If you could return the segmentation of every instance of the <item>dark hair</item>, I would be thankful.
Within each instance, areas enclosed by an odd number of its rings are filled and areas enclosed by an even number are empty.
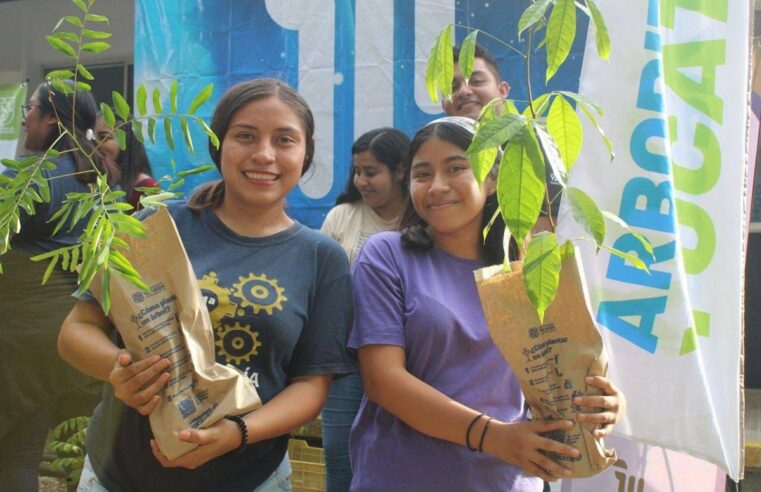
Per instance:
[[[146,174],[153,177],[153,173],[143,144],[135,135],[131,125],[127,124],[120,127],[126,133],[126,147],[124,151],[120,151],[118,158],[116,160],[121,176],[121,185],[127,197],[131,197],[140,174]],[[98,110],[97,119],[103,120],[102,112]],[[117,118],[117,125],[123,122]]]
[[[351,149],[351,155],[354,156],[362,152],[369,151],[377,161],[385,165],[391,174],[395,173],[400,165],[406,160],[409,149],[410,140],[402,131],[388,127],[383,127],[366,132],[355,141]],[[353,165],[345,189],[336,199],[336,205],[355,202],[362,198],[354,183]]]
[[[314,117],[306,101],[292,88],[287,84],[277,79],[263,78],[240,83],[228,89],[217,104],[211,122],[210,127],[220,140],[220,145],[217,149],[209,139],[209,154],[217,167],[221,172],[221,154],[225,136],[233,116],[243,107],[251,102],[270,97],[276,97],[291,108],[304,125],[306,141],[306,151],[301,176],[311,167],[314,155]],[[189,206],[194,210],[218,207],[224,197],[224,180],[218,180],[201,186],[190,199]]]
[[[409,180],[412,161],[415,155],[423,144],[432,138],[437,137],[466,150],[472,141],[473,134],[461,126],[453,123],[445,122],[428,124],[413,137],[407,162],[406,180]],[[433,247],[433,242],[427,232],[427,224],[418,214],[411,199],[401,218],[399,227],[403,244],[407,248],[424,251]],[[484,259],[490,264],[501,264],[504,260],[503,239],[505,225],[501,213],[493,223],[483,243]],[[483,208],[482,219],[482,228],[488,224],[494,214],[499,208],[495,192],[487,197]],[[518,251],[516,242],[511,237],[510,248],[510,259],[518,259]],[[495,165],[489,176],[496,177],[497,167]]]
[[[492,53],[486,48],[480,44],[476,44],[474,58],[478,58],[483,60],[487,67],[493,75],[498,83],[503,81],[503,77],[496,59]],[[460,47],[453,47],[454,62],[457,64],[459,57]]]
[[[44,142],[43,148],[47,149],[52,147],[60,152],[70,151],[76,168],[76,179],[84,183],[94,183],[98,176],[92,172],[92,165],[88,159],[89,155],[98,171],[107,175],[109,184],[115,184],[119,182],[120,172],[115,162],[104,156],[96,147],[96,142],[87,138],[88,129],[92,132],[96,121],[97,105],[91,93],[77,90],[71,81],[65,80],[60,82],[69,86],[73,92],[68,93],[54,87],[52,83],[48,81],[41,83],[34,92],[39,104],[38,108],[41,113],[54,116],[58,122],[51,130]],[[68,132],[62,135],[61,126]]]

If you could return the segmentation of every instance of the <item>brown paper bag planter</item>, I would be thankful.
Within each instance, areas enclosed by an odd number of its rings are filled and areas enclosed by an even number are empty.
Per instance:
[[[172,460],[198,446],[177,439],[178,432],[187,428],[207,428],[226,415],[237,415],[249,412],[260,406],[261,402],[253,384],[243,373],[232,367],[216,363],[212,325],[196,279],[174,223],[166,210],[162,208],[144,221],[148,241],[130,237],[123,238],[130,246],[124,253],[152,291],[145,293],[118,275],[110,276],[111,317],[134,361],[157,353],[170,360],[170,377],[165,388],[161,393],[161,401],[149,417],[152,431],[162,453]],[[91,290],[100,302],[102,275],[95,276]]]
[[[478,289],[491,337],[519,379],[534,420],[552,420],[563,419],[575,421],[575,415],[583,410],[572,403],[573,397],[584,394],[600,393],[596,387],[588,387],[585,381],[586,376],[606,375],[607,369],[607,358],[601,338],[588,306],[575,258],[570,257],[563,260],[557,296],[545,313],[544,322],[540,322],[538,316],[525,291],[521,262],[512,262],[512,272],[504,272],[501,266],[483,268],[475,272]],[[604,447],[603,440],[595,438],[591,433],[596,426],[576,422],[574,428],[567,432],[557,431],[550,437],[578,449],[581,454],[579,458],[562,457],[552,454],[552,458],[572,470],[574,478],[588,477],[599,473],[616,461],[615,451]]]

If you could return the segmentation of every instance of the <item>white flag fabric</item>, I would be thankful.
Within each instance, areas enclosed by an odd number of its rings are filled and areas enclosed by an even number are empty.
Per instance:
[[[0,85],[0,159],[11,158],[15,158],[19,138],[21,130],[21,124],[22,114],[21,105],[24,104],[27,90],[27,83],[21,83],[15,84]],[[0,164],[0,170],[4,167]]]
[[[653,242],[654,259],[627,230],[609,222],[606,243],[639,256],[651,269],[647,275],[616,256],[581,248],[593,308],[610,353],[610,378],[620,386],[630,403],[627,418],[616,428],[619,433],[640,442],[678,450],[714,463],[736,480],[742,476],[742,330],[749,76],[750,22],[752,3],[746,0],[658,0],[626,2],[607,0],[598,2],[611,34],[612,52],[609,63],[596,58],[593,32],[589,33],[579,92],[600,104],[606,113],[599,121],[613,143],[617,158],[611,163],[608,151],[592,125],[585,124],[585,145],[569,184],[589,192],[602,208],[615,213]]]

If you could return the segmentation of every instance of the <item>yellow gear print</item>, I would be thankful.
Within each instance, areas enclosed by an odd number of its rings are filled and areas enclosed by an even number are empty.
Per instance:
[[[222,318],[227,317],[234,317],[238,308],[238,304],[233,301],[230,296],[230,289],[218,285],[217,273],[211,271],[208,275],[204,275],[199,281],[199,285],[201,289],[212,322],[212,326],[216,328],[221,325]]]
[[[265,310],[268,315],[273,315],[273,309],[283,310],[283,302],[288,300],[284,293],[284,288],[280,287],[276,279],[269,279],[265,274],[259,275],[252,274],[247,277],[239,276],[239,283],[234,284],[235,294],[241,301],[241,306],[249,306],[253,309],[254,314],[258,314],[261,310]]]
[[[259,332],[251,330],[251,326],[247,325],[242,325],[236,322],[234,325],[222,325],[219,330],[215,330],[215,344],[217,347],[217,354],[224,358],[227,363],[231,363],[236,365],[240,365],[251,360],[252,357],[258,354],[258,350],[262,343],[258,340]]]

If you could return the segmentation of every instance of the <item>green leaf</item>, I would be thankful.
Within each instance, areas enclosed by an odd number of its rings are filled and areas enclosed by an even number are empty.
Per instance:
[[[70,94],[74,93],[74,89],[69,85],[64,83],[59,80],[55,79],[54,78],[51,82],[52,86],[57,90],[61,91],[65,94]]]
[[[57,51],[66,55],[72,58],[76,58],[76,52],[69,44],[55,36],[49,35],[46,38],[50,46]]]
[[[45,285],[49,279],[59,260],[60,256],[56,254],[50,262],[44,273],[41,283],[41,285]]]
[[[94,76],[81,64],[77,64],[77,71],[81,74],[83,78],[90,81],[94,80]]]
[[[145,84],[141,83],[138,87],[136,96],[136,100],[138,111],[140,116],[144,116],[147,112],[147,106],[146,108],[147,98],[147,92]]]
[[[452,90],[452,81],[454,77],[454,67],[452,43],[452,24],[445,27],[436,39],[429,56],[426,71],[425,81],[429,96],[434,103],[438,103],[439,99],[438,91],[440,90],[444,97],[450,97]]]
[[[177,101],[178,87],[178,83],[175,78],[170,85],[170,113],[177,113]]]
[[[611,44],[608,30],[601,12],[593,0],[584,0],[590,12],[594,24],[596,47],[598,55],[601,59],[609,60],[611,49]]]
[[[65,69],[63,70],[55,70],[50,72],[45,75],[46,79],[69,79],[74,76],[74,72],[70,70]]]
[[[475,56],[475,51],[477,40],[478,30],[474,30],[466,36],[461,45],[459,53],[458,62],[461,71],[466,81],[468,80],[472,74]]]
[[[174,139],[171,119],[165,116],[164,121],[164,132],[167,145],[170,149],[170,150],[174,150]]]
[[[545,311],[555,298],[559,283],[561,263],[561,256],[556,234],[548,232],[542,232],[532,237],[527,250],[523,268],[523,277],[526,290],[529,299],[536,309],[539,319],[543,321]]]
[[[110,49],[111,45],[108,43],[100,41],[93,42],[83,43],[80,48],[82,52],[83,51],[93,53],[100,53]]]
[[[581,150],[583,139],[583,130],[577,114],[573,107],[566,101],[564,97],[556,97],[550,108],[547,119],[547,127],[549,134],[553,137],[565,166],[566,171],[570,172]]]
[[[500,146],[522,130],[525,124],[525,118],[515,114],[506,114],[480,124],[472,141],[466,152],[471,162],[474,174],[479,182],[483,182],[493,166]]]
[[[195,154],[192,138],[187,120],[185,117],[181,117],[180,120],[182,130],[186,146],[191,154]]]
[[[75,45],[79,43],[79,37],[75,33],[62,31],[63,32],[58,32],[52,35],[53,36],[63,41],[68,41],[75,44]]]
[[[110,106],[103,101],[100,106],[104,121],[109,128],[114,128],[116,122],[114,114]]]
[[[544,199],[546,182],[544,161],[537,142],[531,129],[524,126],[523,130],[514,137],[510,139],[500,164],[497,188],[498,201],[505,221],[519,245],[523,244],[524,240],[536,223]]]
[[[92,90],[92,86],[89,84],[84,82],[78,81],[76,83],[76,87],[79,91],[84,92],[89,92]]]
[[[84,12],[87,12],[88,9],[83,0],[72,0],[73,3]]]
[[[85,18],[87,21],[94,22],[109,22],[109,21],[108,17],[102,15],[92,14],[87,14]]]
[[[154,118],[148,118],[148,122],[147,127],[148,135],[151,141],[151,143],[155,144],[155,134],[156,122]]]
[[[495,164],[498,154],[498,150],[497,146],[492,148],[483,150],[479,152],[468,154],[469,159],[473,173],[479,184],[484,182],[484,181],[491,171]]]
[[[518,23],[518,34],[519,40],[523,31],[532,27],[542,19],[551,3],[551,0],[535,0],[522,14]]]
[[[163,108],[161,102],[161,95],[159,90],[158,87],[154,87],[152,94],[152,95],[154,110],[157,114],[159,114],[163,112]]]
[[[131,123],[133,134],[140,143],[144,143],[143,127],[141,121],[134,119]]]
[[[114,137],[121,151],[124,151],[126,148],[126,135],[125,131],[119,128],[115,128],[114,131]]]
[[[629,263],[633,266],[638,269],[649,273],[649,270],[647,266],[640,258],[633,254],[619,250],[604,244],[602,244],[601,247],[606,250],[610,252],[610,253],[623,259]]]
[[[106,315],[109,313],[111,305],[110,298],[110,270],[107,268],[102,271],[101,300],[101,304],[103,311]]]
[[[197,122],[201,125],[203,129],[208,136],[213,146],[217,149],[219,149],[220,141],[216,135],[206,123],[202,118],[197,118]]]
[[[129,119],[130,108],[128,103],[120,93],[116,91],[112,91],[112,95],[113,105],[116,111],[120,118],[124,121],[128,121]]]
[[[643,235],[634,231],[624,220],[615,214],[608,211],[603,210],[602,215],[609,220],[615,223],[624,229],[641,243],[647,252],[655,259],[654,250],[652,245],[650,241]]]
[[[575,257],[575,248],[573,244],[570,240],[566,240],[560,248],[561,261],[565,259]]]
[[[67,22],[75,26],[80,28],[83,27],[82,21],[79,17],[68,15],[70,16],[64,16],[62,20]]]
[[[191,169],[182,171],[176,174],[176,178],[183,178],[190,175],[194,175],[198,174],[212,170],[216,168],[216,166],[212,164],[204,164]]]
[[[558,93],[563,95],[581,105],[586,107],[601,116],[603,115],[603,108],[590,98],[581,94],[569,91],[558,91]]]
[[[213,84],[209,84],[203,89],[199,93],[192,101],[188,110],[188,114],[194,114],[198,107],[199,107],[207,101],[208,101],[212,94],[213,90]]]
[[[599,247],[604,242],[606,231],[603,215],[594,200],[581,190],[573,187],[567,187],[565,195],[568,200],[572,214],[576,222],[583,227],[592,236]]]
[[[574,40],[576,31],[576,7],[573,0],[557,0],[548,21],[546,40],[547,54],[547,62],[546,81],[549,81],[555,74],[567,57]]]
[[[525,108],[523,112],[523,116],[529,118],[532,114],[532,108],[535,118],[540,118],[546,110],[548,104],[552,95],[551,93],[546,93],[542,94],[532,101],[532,103]]]
[[[97,39],[106,39],[111,38],[112,34],[108,32],[89,30],[91,29],[83,29],[82,34],[88,38]]]
[[[548,132],[545,127],[543,122],[536,120],[532,121],[536,134],[544,152],[547,162],[550,166],[552,172],[557,179],[560,185],[565,188],[567,180],[567,174],[559,151],[553,137]]]
[[[596,129],[600,135],[608,150],[610,157],[611,162],[615,159],[615,154],[613,148],[612,143],[598,123],[592,112],[587,109],[583,104],[578,105]]]

